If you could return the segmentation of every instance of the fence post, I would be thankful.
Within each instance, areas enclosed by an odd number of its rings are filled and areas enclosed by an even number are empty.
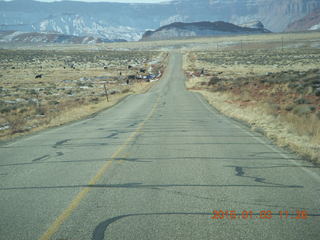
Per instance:
[[[107,88],[106,87],[106,83],[104,83],[104,89],[107,100],[107,102],[109,102]]]

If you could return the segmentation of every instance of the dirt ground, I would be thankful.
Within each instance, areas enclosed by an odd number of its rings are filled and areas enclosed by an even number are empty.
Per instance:
[[[106,108],[114,104],[128,94],[140,93],[145,91],[152,86],[153,82],[159,79],[164,71],[167,54],[161,52],[143,51],[95,51],[86,49],[74,50],[55,50],[15,49],[7,50],[1,49],[0,55],[0,139],[5,139],[31,132],[51,126],[60,125],[70,121],[80,119],[102,109]]]

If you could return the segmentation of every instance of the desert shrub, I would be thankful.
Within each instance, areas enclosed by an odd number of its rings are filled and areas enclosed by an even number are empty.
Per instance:
[[[219,78],[215,76],[214,76],[209,80],[208,85],[211,86],[209,85],[214,85],[221,81],[222,79]]]
[[[220,86],[216,88],[216,91],[223,92],[228,90],[229,89],[225,86]]]
[[[123,90],[122,89],[122,93],[127,93],[131,91],[129,90],[131,89],[127,88]]]
[[[309,106],[310,109],[313,113],[316,109],[316,107],[314,106]]]
[[[1,107],[0,112],[3,113],[3,114],[8,113],[17,109],[17,106],[13,105],[11,106],[5,106]]]
[[[53,105],[57,105],[61,102],[54,100],[49,103]]]
[[[291,88],[296,88],[300,86],[299,84],[295,83],[292,83],[288,84],[288,87]]]
[[[312,84],[316,85],[320,84],[320,79],[314,79],[313,81],[312,79]]]
[[[95,98],[91,98],[90,101],[91,102],[96,103],[100,100],[99,99],[98,97],[93,97]]]
[[[117,90],[118,89],[114,89],[108,90],[108,92],[111,96],[112,95],[120,93],[124,91],[126,92],[126,91],[129,92],[130,90],[131,89],[127,88],[126,89],[125,89],[121,91]],[[128,89],[128,91],[126,90],[127,89]]]
[[[310,104],[310,100],[309,102],[308,100],[304,98],[301,98],[294,101],[296,102],[294,103],[299,104]]]
[[[23,108],[19,110],[19,113],[27,113],[29,110],[27,108]]]
[[[301,116],[309,114],[313,111],[311,107],[307,105],[298,105],[300,106],[295,106],[293,109],[293,113],[299,116]]]
[[[83,82],[77,82],[76,85],[79,86],[85,86],[87,84]]]
[[[86,99],[84,98],[76,98],[75,101],[80,104],[84,104]]]
[[[305,91],[304,87],[300,84],[297,88],[296,90],[298,92],[296,93],[303,94],[305,93]]]
[[[21,132],[25,131],[24,127],[26,122],[26,119],[24,115],[22,114],[11,114],[4,117],[5,119],[8,123],[10,127],[11,132],[12,134]]]
[[[267,102],[269,103],[265,103],[264,106],[264,111],[268,114],[272,115],[273,116],[278,116],[279,114],[279,110],[281,110],[281,109],[280,105],[272,102]]]
[[[286,112],[287,110],[288,112],[293,110],[294,106],[292,105],[287,105],[285,108]]]
[[[4,114],[7,113],[9,113],[12,109],[10,107],[6,106],[2,107],[1,106],[0,113]]]
[[[45,107],[38,107],[36,110],[36,114],[39,115],[45,115],[46,111],[44,108]]]
[[[35,89],[31,89],[30,91],[29,89],[29,94],[33,95],[37,95],[38,93]]]

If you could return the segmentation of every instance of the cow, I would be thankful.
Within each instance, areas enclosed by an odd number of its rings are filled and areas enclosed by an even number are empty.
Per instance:
[[[42,78],[43,75],[41,74],[39,74],[35,76],[35,79]]]

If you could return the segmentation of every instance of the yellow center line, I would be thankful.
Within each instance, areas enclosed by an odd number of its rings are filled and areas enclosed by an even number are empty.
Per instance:
[[[111,157],[111,160],[106,162],[99,170],[93,178],[89,181],[88,186],[90,187],[86,187],[81,190],[70,203],[66,209],[60,214],[50,226],[47,230],[38,240],[49,240],[57,232],[60,227],[64,222],[73,212],[79,205],[81,201],[88,193],[91,189],[90,185],[95,185],[101,178],[105,173],[107,169],[111,166],[114,159],[121,154],[124,150],[137,135],[142,129],[147,121],[151,118],[155,111],[159,103],[160,97],[158,97],[157,101],[153,106],[151,111],[143,122],[139,124],[137,128],[126,140],[117,150]]]

